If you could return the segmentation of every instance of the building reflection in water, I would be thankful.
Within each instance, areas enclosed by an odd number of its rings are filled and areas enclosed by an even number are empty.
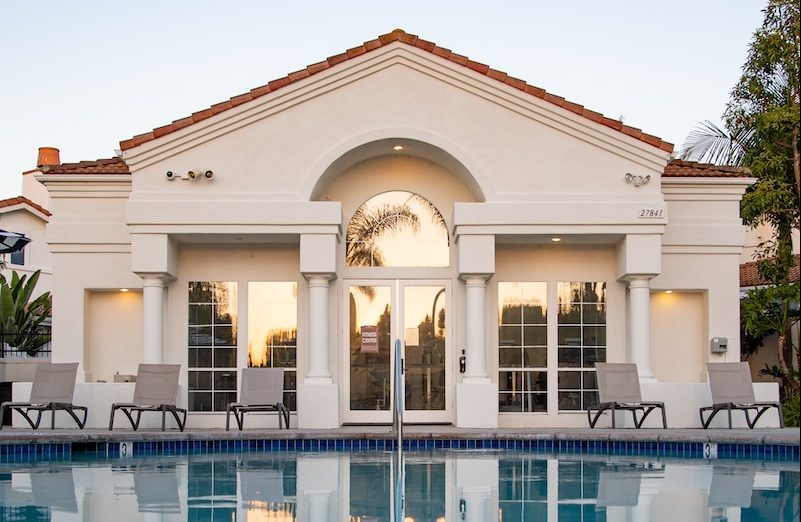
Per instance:
[[[334,522],[420,521],[453,522],[555,520],[660,521],[784,520],[798,515],[799,472],[791,463],[759,463],[574,455],[556,457],[542,454],[475,452],[407,452],[404,457],[403,488],[396,490],[393,454],[369,452],[289,453],[258,453],[152,457],[83,462],[0,464],[0,520],[103,520],[136,518],[148,521],[193,520]],[[403,504],[398,504],[395,491],[403,491]]]

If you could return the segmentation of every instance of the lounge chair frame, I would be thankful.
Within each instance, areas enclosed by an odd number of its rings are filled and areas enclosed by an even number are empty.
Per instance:
[[[594,428],[601,415],[607,411],[611,412],[611,427],[616,428],[616,411],[631,411],[636,429],[640,429],[649,413],[657,409],[661,410],[663,428],[667,428],[665,408],[663,402],[653,401],[642,401],[636,364],[626,363],[596,363],[597,376],[599,391],[599,404],[597,408],[597,412],[593,415],[594,408],[587,408],[588,420],[591,428]],[[642,412],[642,416],[638,420],[636,412]]]
[[[111,408],[109,424],[109,431],[113,430],[114,417],[117,410],[121,410],[129,420],[134,431],[138,429],[142,413],[152,411],[162,413],[161,431],[166,431],[166,416],[167,412],[172,414],[181,432],[185,429],[187,410],[176,406],[180,365],[164,364],[139,364],[133,400],[129,403],[114,403]],[[131,413],[135,413],[135,417]]]
[[[78,363],[42,363],[37,366],[31,390],[30,400],[26,402],[5,402],[0,405],[0,420],[4,414],[6,408],[19,412],[33,429],[39,429],[43,412],[51,411],[51,429],[55,429],[55,417],[56,411],[65,411],[73,418],[80,429],[85,427],[88,414],[87,407],[74,405],[72,402]],[[30,415],[31,411],[37,413],[35,422]],[[76,415],[76,411],[83,412],[83,420]],[[3,426],[0,422],[0,430]]]
[[[712,406],[700,407],[699,412],[702,427],[707,430],[718,412],[726,410],[728,418],[728,428],[732,429],[732,410],[743,410],[748,428],[753,429],[761,416],[772,408],[777,408],[780,427],[784,428],[784,422],[781,402],[757,402],[754,395],[749,362],[734,362],[732,363],[707,363],[710,388],[713,402]],[[755,416],[752,420],[750,412],[757,411]],[[708,417],[704,419],[704,412],[709,412]]]
[[[230,431],[230,416],[233,412],[239,431],[243,429],[245,413],[254,412],[278,412],[280,430],[282,426],[282,419],[285,427],[289,429],[290,414],[288,409],[283,403],[283,368],[243,368],[240,395],[240,402],[229,403],[226,410],[226,431]]]

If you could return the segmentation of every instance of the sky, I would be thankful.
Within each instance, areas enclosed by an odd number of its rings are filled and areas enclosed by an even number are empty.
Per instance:
[[[120,141],[144,133],[368,41],[398,28],[482,63],[668,141],[678,150],[689,132],[703,120],[719,122],[731,90],[739,77],[754,30],[761,24],[765,1],[737,0],[605,0],[537,1],[409,0],[397,2],[341,0],[337,1],[146,0],[130,1],[0,1],[0,200],[21,194],[22,172],[35,168],[38,146],[59,147],[62,163],[113,157]]]

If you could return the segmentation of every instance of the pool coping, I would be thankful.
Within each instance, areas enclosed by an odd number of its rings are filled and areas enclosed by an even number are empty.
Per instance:
[[[693,442],[708,443],[767,444],[797,446],[801,445],[801,433],[797,428],[717,429],[657,429],[645,428],[637,430],[629,428],[619,429],[604,428],[596,429],[574,428],[546,429],[467,429],[448,426],[406,426],[404,430],[404,439],[415,440],[427,439],[438,440],[524,440],[638,442]],[[38,429],[5,428],[0,432],[0,444],[73,443],[95,443],[129,441],[179,441],[293,439],[325,440],[347,439],[354,440],[375,439],[386,439],[394,437],[392,430],[385,426],[346,426],[341,428],[326,430],[292,429],[287,430],[271,429],[245,429],[241,431],[220,429],[188,430],[181,432],[176,429],[162,431],[155,429],[116,429],[112,431],[96,429]]]

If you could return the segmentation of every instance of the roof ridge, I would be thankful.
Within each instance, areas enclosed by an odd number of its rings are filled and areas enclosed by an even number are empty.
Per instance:
[[[727,172],[746,173],[750,174],[751,172],[749,168],[743,166],[725,165],[719,165],[711,163],[705,163],[677,158],[669,160],[668,165],[683,166],[693,168],[712,170],[718,170]]]
[[[49,174],[72,173],[69,171],[76,171],[85,170],[85,174],[97,174],[102,173],[106,174],[117,173],[129,173],[129,169],[127,163],[121,158],[116,156],[111,158],[105,158],[53,165],[42,165],[38,170],[44,174]]]
[[[541,88],[528,84],[524,81],[458,54],[400,29],[395,29],[389,33],[316,63],[238,95],[160,127],[155,128],[149,132],[137,135],[129,139],[120,141],[120,150],[127,150],[194,124],[287,86],[293,83],[324,71],[345,61],[350,60],[384,46],[398,42],[423,50],[460,65],[533,96],[563,108],[588,119],[668,152],[673,152],[673,145],[653,135],[644,133],[641,129],[626,125],[619,121],[550,93]]]
[[[10,207],[19,204],[25,204],[43,213],[48,216],[52,215],[50,211],[26,197],[24,196],[20,195],[14,197],[2,199],[0,201],[0,208]]]

